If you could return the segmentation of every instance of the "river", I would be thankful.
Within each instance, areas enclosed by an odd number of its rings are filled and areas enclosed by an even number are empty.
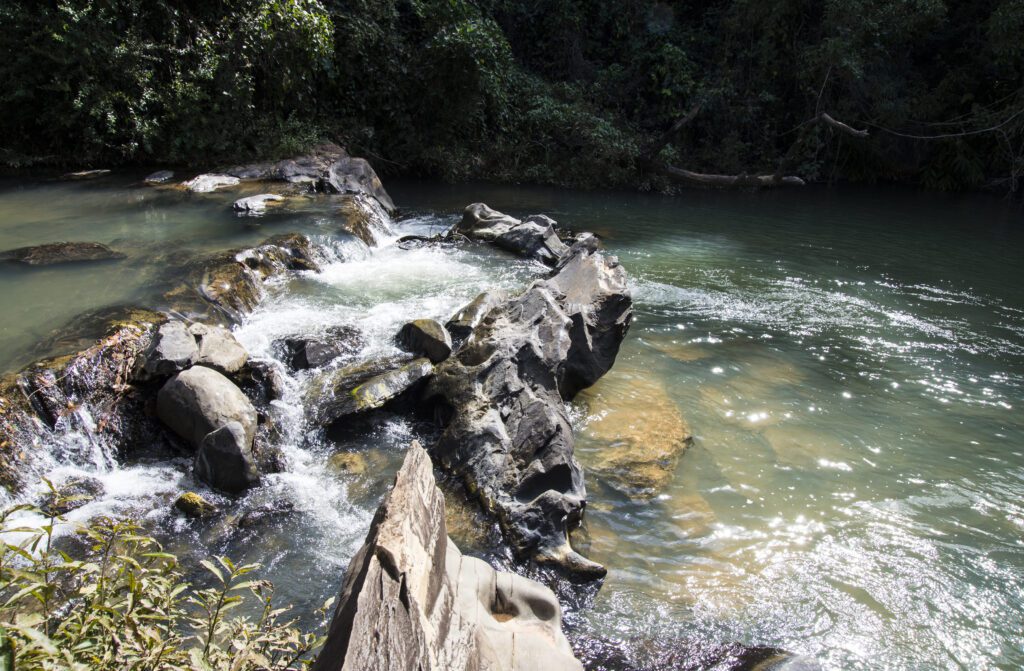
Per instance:
[[[546,213],[570,229],[596,231],[630,274],[637,316],[613,370],[573,404],[578,457],[587,472],[587,523],[573,541],[585,554],[609,567],[608,579],[590,605],[568,617],[576,629],[641,648],[653,641],[735,641],[780,647],[812,657],[829,669],[1009,669],[1024,666],[1024,418],[1024,217],[1019,207],[987,197],[924,193],[881,187],[810,188],[757,194],[689,192],[675,197],[523,187],[388,182],[388,190],[402,211],[398,232],[431,233],[456,222],[464,205],[478,200],[511,214]],[[303,273],[269,287],[268,298],[235,331],[254,357],[277,359],[274,340],[339,324],[357,325],[367,336],[366,355],[393,351],[392,336],[406,319],[446,318],[485,287],[524,288],[539,268],[482,246],[370,249],[342,233],[324,200],[294,201],[261,217],[237,217],[228,207],[239,191],[195,195],[141,186],[129,175],[92,182],[0,182],[0,249],[70,239],[104,242],[128,254],[128,260],[98,265],[36,269],[0,266],[0,370],[11,370],[74,340],[53,331],[82,311],[128,302],[156,305],[171,281],[162,262],[169,252],[196,255],[255,243],[278,232],[300,231],[335,249],[338,259],[319,274]],[[138,515],[180,552],[222,552],[262,564],[280,599],[306,614],[334,592],[410,439],[432,440],[431,427],[404,416],[383,417],[369,432],[353,437],[326,437],[301,420],[309,372],[289,374],[285,397],[275,405],[289,467],[231,506],[236,516],[206,525],[170,513],[169,502],[181,489],[197,489],[185,461],[119,464],[67,437],[55,442],[45,469],[56,479],[84,471],[104,481],[106,495],[71,514],[75,520],[105,513]],[[693,442],[665,461],[644,492],[610,454],[649,449],[690,433]],[[486,546],[481,520],[456,506],[453,535],[464,547]],[[329,458],[340,449],[365,456],[365,473],[339,472]],[[270,501],[287,511],[238,524],[243,512],[264,510]]]

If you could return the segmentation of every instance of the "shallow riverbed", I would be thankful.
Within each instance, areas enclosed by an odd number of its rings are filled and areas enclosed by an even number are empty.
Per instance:
[[[588,522],[574,542],[611,572],[590,608],[571,615],[574,626],[620,641],[739,641],[787,648],[838,669],[1017,668],[1024,664],[1024,502],[1024,216],[1019,208],[985,197],[917,193],[885,188],[809,189],[758,194],[688,193],[678,197],[473,185],[451,186],[399,182],[386,184],[403,213],[398,232],[430,233],[454,222],[465,205],[478,200],[512,214],[546,213],[573,230],[595,230],[631,273],[637,317],[612,373],[574,403],[578,457],[588,471]],[[0,249],[60,240],[102,241],[128,254],[126,261],[42,269],[0,266],[0,369],[11,370],[46,352],[37,344],[81,311],[127,302],[156,305],[173,279],[160,264],[170,250],[194,255],[253,244],[275,233],[299,230],[336,247],[340,259],[320,274],[304,274],[270,287],[268,298],[235,332],[255,357],[275,358],[274,339],[354,323],[368,335],[365,354],[389,352],[396,328],[412,317],[447,317],[485,287],[524,288],[540,269],[483,247],[401,249],[391,244],[373,251],[340,233],[333,211],[320,199],[289,203],[261,217],[237,217],[229,208],[239,190],[197,195],[143,187],[127,176],[87,182],[0,183]],[[290,512],[251,524],[197,525],[168,512],[168,500],[191,483],[186,464],[140,463],[120,467],[67,443],[54,446],[53,473],[96,472],[108,487],[106,497],[72,514],[79,519],[107,511],[142,515],[181,550],[199,548],[263,562],[281,597],[306,613],[335,591],[343,568],[365,534],[373,511],[410,438],[430,439],[430,428],[403,416],[386,419],[368,436],[335,441],[309,429],[301,418],[308,373],[297,373],[277,406],[290,466],[237,504],[238,513],[287,500]],[[634,476],[608,462],[609,454],[658,448],[689,432],[693,437],[637,490]],[[338,472],[329,457],[341,448],[366,455],[365,474]],[[473,542],[474,522],[457,531],[465,544]]]

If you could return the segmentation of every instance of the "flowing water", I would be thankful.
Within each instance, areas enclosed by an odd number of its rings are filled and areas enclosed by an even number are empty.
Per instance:
[[[575,630],[642,647],[652,641],[733,641],[776,646],[813,657],[828,669],[1013,669],[1024,665],[1024,292],[1024,218],[1016,207],[980,196],[946,196],[879,188],[809,189],[758,194],[689,193],[676,197],[489,186],[387,185],[405,214],[396,232],[430,233],[454,222],[465,204],[479,200],[514,215],[544,212],[572,229],[597,231],[630,273],[637,317],[613,371],[573,404],[578,457],[588,473],[588,522],[573,541],[610,574],[590,606],[569,616]],[[167,277],[160,263],[169,249],[195,255],[255,243],[271,234],[295,230],[334,244],[339,259],[320,274],[303,273],[270,286],[268,298],[235,332],[255,357],[276,359],[275,339],[352,323],[368,334],[365,356],[392,352],[391,335],[410,317],[445,318],[485,287],[523,288],[541,269],[481,246],[403,249],[391,244],[372,250],[341,234],[329,204],[316,199],[289,204],[260,218],[236,217],[227,207],[238,191],[196,196],[141,187],[125,177],[85,183],[10,183],[0,186],[0,249],[65,239],[107,242],[130,255],[126,262],[48,269],[0,268],[0,369],[12,369],[38,355],[51,330],[81,311],[131,301],[157,305]],[[201,525],[170,513],[169,503],[182,488],[202,489],[189,477],[187,461],[117,465],[58,440],[47,468],[58,479],[72,473],[95,473],[107,487],[104,497],[71,514],[75,520],[110,512],[142,516],[180,552],[222,552],[263,563],[281,598],[306,614],[334,592],[410,439],[432,440],[431,427],[407,416],[382,416],[367,435],[330,439],[303,423],[303,394],[314,372],[289,375],[285,397],[274,404],[289,467],[234,504],[205,492],[234,512],[227,519]],[[632,473],[608,464],[609,455],[673,445],[688,431],[693,444],[655,464],[647,489],[638,494]],[[330,457],[340,450],[364,456],[363,474],[333,468]],[[473,519],[456,530],[461,543],[473,545]]]

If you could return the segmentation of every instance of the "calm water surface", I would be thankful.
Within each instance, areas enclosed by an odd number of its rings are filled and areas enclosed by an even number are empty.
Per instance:
[[[731,640],[784,647],[836,669],[1013,669],[1024,665],[1024,292],[1024,219],[1019,208],[983,197],[924,194],[884,188],[810,189],[759,194],[688,193],[677,197],[470,185],[456,187],[398,182],[388,186],[405,215],[398,232],[428,232],[455,221],[464,205],[477,200],[516,215],[544,212],[573,229],[596,230],[629,271],[637,307],[636,320],[613,371],[574,404],[578,457],[588,470],[589,518],[575,542],[611,572],[591,608],[571,615],[575,626],[620,641]],[[352,322],[369,334],[366,355],[391,352],[391,335],[409,317],[447,317],[484,287],[523,288],[539,269],[486,248],[367,250],[340,235],[329,204],[311,199],[258,219],[236,217],[227,207],[239,192],[195,196],[134,186],[127,178],[87,183],[6,184],[0,187],[0,249],[68,238],[112,243],[131,257],[126,262],[45,270],[0,268],[0,368],[15,368],[39,353],[35,343],[77,312],[126,301],[159,303],[162,255],[169,247],[199,253],[254,243],[274,233],[296,230],[343,242],[341,258],[320,275],[305,274],[279,284],[236,334],[257,357],[275,359],[275,338]],[[107,497],[75,513],[80,517],[114,511],[143,515],[181,545],[261,560],[282,596],[308,611],[333,592],[409,439],[430,439],[429,430],[401,417],[385,419],[371,435],[339,445],[306,425],[301,414],[309,372],[290,376],[289,392],[277,407],[291,466],[235,505],[240,511],[287,499],[296,512],[246,533],[226,524],[202,528],[166,512],[169,499],[191,483],[186,463],[112,465],[55,448],[52,472],[94,472],[107,484]],[[599,469],[611,435],[633,436],[638,446],[680,426],[695,438],[652,496],[631,496],[620,475]],[[370,478],[332,472],[328,456],[338,449],[359,449],[371,463]]]

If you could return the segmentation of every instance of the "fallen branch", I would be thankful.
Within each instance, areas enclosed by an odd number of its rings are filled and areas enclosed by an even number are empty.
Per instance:
[[[866,129],[856,129],[831,117],[828,113],[822,112],[818,115],[818,120],[838,131],[857,138],[866,138],[870,135]]]
[[[790,175],[749,175],[745,174],[735,175],[723,175],[699,173],[672,166],[664,165],[658,167],[659,172],[678,181],[694,185],[724,188],[742,188],[746,187],[763,188],[782,186],[804,186],[805,182],[801,177]]]

